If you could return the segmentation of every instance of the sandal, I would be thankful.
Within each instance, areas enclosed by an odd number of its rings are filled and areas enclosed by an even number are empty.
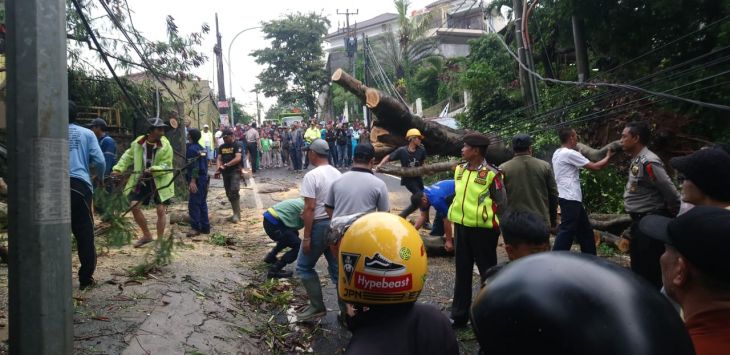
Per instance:
[[[133,245],[134,248],[139,248],[145,245],[154,241],[154,239],[138,239]]]

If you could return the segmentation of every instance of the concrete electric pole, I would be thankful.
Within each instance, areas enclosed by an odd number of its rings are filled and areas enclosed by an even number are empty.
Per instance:
[[[71,354],[73,342],[70,219],[70,184],[68,162],[68,93],[66,59],[66,2],[58,0],[7,1],[7,99],[8,145],[9,229],[9,345],[11,354]]]

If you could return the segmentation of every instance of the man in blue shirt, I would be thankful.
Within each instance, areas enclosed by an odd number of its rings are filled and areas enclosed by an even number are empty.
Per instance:
[[[198,143],[201,137],[201,132],[191,127],[188,131],[188,141],[186,153],[187,166],[186,173],[186,180],[188,184],[189,193],[188,210],[190,218],[191,231],[186,236],[193,237],[201,234],[210,234],[210,228],[207,203],[207,189],[209,181],[207,167],[206,149]]]
[[[95,118],[91,123],[89,127],[96,137],[105,159],[105,169],[103,173],[103,177],[104,179],[110,175],[112,168],[116,163],[116,159],[117,149],[115,140],[106,133],[108,126],[104,119],[100,118]],[[105,184],[101,176],[97,181],[96,186],[106,186],[107,192],[111,192],[112,187],[111,184]],[[99,211],[101,212],[100,206],[96,206]]]
[[[106,171],[105,159],[96,137],[92,131],[75,124],[77,110],[74,102],[69,100],[69,125],[68,129],[70,186],[71,192],[71,222],[72,232],[76,240],[79,260],[81,265],[78,272],[80,288],[82,290],[95,285],[93,275],[96,265],[96,251],[94,243],[94,226],[92,208],[92,182],[89,167],[89,162],[93,163],[96,174],[101,175]]]
[[[411,205],[420,209],[420,214],[414,226],[417,230],[421,228],[424,223],[428,221],[428,215],[430,207],[434,207],[436,211],[436,215],[431,235],[445,235],[445,241],[444,247],[448,253],[453,251],[453,238],[451,222],[447,218],[449,208],[453,200],[455,193],[455,185],[454,180],[443,180],[424,188],[424,190],[414,193],[411,197]],[[443,232],[441,227],[440,223],[443,223]]]

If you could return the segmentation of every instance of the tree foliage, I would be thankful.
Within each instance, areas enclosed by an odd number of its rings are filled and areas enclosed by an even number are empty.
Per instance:
[[[265,69],[258,75],[259,82],[256,87],[267,97],[278,97],[279,102],[286,104],[293,104],[299,101],[304,102],[308,111],[312,113],[317,112],[317,95],[329,81],[324,62],[322,44],[330,24],[328,19],[321,15],[313,13],[305,14],[298,13],[286,15],[283,19],[274,20],[262,23],[262,31],[267,39],[271,41],[270,47],[253,51],[252,55],[258,64],[264,65]]]
[[[431,22],[431,13],[411,17],[408,12],[411,2],[407,0],[393,0],[398,14],[398,24],[399,28],[397,32],[389,31],[385,33],[382,40],[375,43],[373,50],[376,57],[388,75],[392,75],[391,79],[397,85],[399,90],[406,93],[408,99],[414,99],[410,87],[411,79],[417,67],[427,58],[433,56],[438,46],[437,38],[426,36]]]
[[[114,0],[99,2],[88,0],[79,0],[80,8],[78,12],[72,1],[66,0],[67,15],[66,22],[70,96],[82,106],[103,106],[119,108],[122,112],[123,121],[128,128],[136,115],[149,115],[155,111],[155,103],[153,99],[153,89],[142,84],[136,84],[122,78],[122,84],[132,100],[126,97],[117,83],[110,78],[110,72],[102,60],[102,55],[108,59],[117,75],[121,77],[131,72],[147,72],[159,78],[158,82],[176,102],[188,99],[179,97],[164,83],[164,79],[171,79],[178,83],[195,79],[191,71],[207,62],[207,57],[200,48],[205,35],[209,32],[208,24],[202,24],[199,32],[184,34],[180,33],[173,17],[166,16],[167,37],[165,41],[151,40],[142,35],[135,27],[132,17],[132,11],[125,0]],[[94,44],[91,35],[83,24],[82,15],[89,23],[92,31],[99,45]],[[163,99],[161,104],[164,112],[172,109],[173,102]]]

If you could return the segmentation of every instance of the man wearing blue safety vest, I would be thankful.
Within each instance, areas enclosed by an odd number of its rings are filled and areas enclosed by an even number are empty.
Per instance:
[[[497,264],[496,248],[500,232],[498,215],[502,213],[502,207],[506,202],[506,195],[502,180],[502,173],[485,159],[489,138],[481,133],[469,133],[463,137],[464,146],[461,151],[464,163],[457,166],[454,174],[455,188],[455,195],[448,212],[448,219],[455,225],[455,260],[456,272],[451,317],[454,327],[463,327],[467,324],[472,296],[472,280],[473,266],[475,262],[481,276],[491,267]]]

